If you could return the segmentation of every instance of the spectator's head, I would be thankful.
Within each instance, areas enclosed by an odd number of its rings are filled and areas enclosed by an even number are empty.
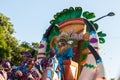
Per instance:
[[[30,59],[32,60],[27,61],[27,67],[28,69],[32,69],[34,67],[35,63],[34,59]]]
[[[11,61],[7,60],[2,60],[2,67],[3,67],[5,71],[7,71],[11,70],[11,69],[13,65]]]
[[[31,52],[25,51],[21,52],[22,57],[23,55],[23,60],[26,61],[27,61],[33,58],[35,53],[35,50],[34,50]]]
[[[21,52],[21,54],[23,58],[24,61],[26,61],[32,58],[32,54],[30,52],[24,51],[25,52]]]

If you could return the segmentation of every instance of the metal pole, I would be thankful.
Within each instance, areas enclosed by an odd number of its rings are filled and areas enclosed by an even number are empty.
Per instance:
[[[116,14],[113,12],[112,12],[108,13],[108,14],[101,17],[93,21],[94,22],[95,22],[105,17],[110,16],[114,16]]]

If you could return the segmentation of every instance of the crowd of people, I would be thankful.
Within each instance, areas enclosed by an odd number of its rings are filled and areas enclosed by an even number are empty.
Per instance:
[[[52,67],[52,69],[53,69],[57,72],[59,72],[59,68],[57,64],[57,67],[56,64],[54,66],[53,63],[58,63],[57,62],[55,58],[54,59],[55,52],[54,54],[52,48],[50,51],[50,56],[48,58],[44,58],[40,63],[35,60],[31,52],[26,52],[26,51],[21,53],[23,59],[21,63],[17,66],[14,66],[12,62],[8,60],[2,60],[0,64],[1,65],[0,68],[0,80],[45,80],[42,78],[46,77],[44,75],[43,69],[44,70],[48,67]],[[50,73],[49,75],[51,76]]]
[[[40,75],[38,70],[35,66],[35,62],[34,58],[33,58],[31,53],[29,52],[22,52],[21,54],[23,58],[23,60],[18,66],[14,66],[12,62],[8,60],[3,60],[1,61],[1,65],[0,76],[4,78],[4,79],[1,78],[0,80],[40,80]]]

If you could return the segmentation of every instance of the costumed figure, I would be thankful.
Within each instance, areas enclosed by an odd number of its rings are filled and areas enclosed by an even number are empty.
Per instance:
[[[54,49],[50,49],[48,58],[44,58],[41,62],[41,67],[42,65],[43,71],[42,80],[47,80],[45,79],[52,80],[61,80],[60,71],[60,69],[58,61],[56,58],[56,51]]]
[[[56,56],[58,60],[61,70],[60,69],[61,73],[62,76],[63,73],[63,64],[64,60],[72,60],[73,55],[73,51],[72,48],[68,43],[69,39],[69,35],[67,33],[63,32],[59,35],[58,39],[57,48],[57,55]]]

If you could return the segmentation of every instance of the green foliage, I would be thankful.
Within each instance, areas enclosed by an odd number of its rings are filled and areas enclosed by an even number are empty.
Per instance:
[[[3,48],[4,50],[7,46],[7,44],[6,44],[4,36],[2,27],[0,27],[0,49],[2,49]]]
[[[16,65],[17,65],[21,62],[22,58],[20,53],[23,51],[32,51],[34,48],[36,55],[35,53],[35,58],[37,54],[37,50],[39,45],[37,42],[32,42],[32,44],[28,43],[29,42],[23,41],[20,45],[19,42],[13,35],[14,31],[12,23],[11,24],[10,19],[1,13],[0,14],[0,59],[3,59],[10,60]]]
[[[12,34],[14,33],[14,31],[12,23],[9,21],[10,19],[4,15],[0,13],[0,47],[1,45],[0,50],[0,54],[2,58],[7,59],[11,59],[12,57],[11,56],[12,52],[14,49],[17,44],[18,46],[18,41],[14,38]]]
[[[12,34],[14,33],[13,24],[10,22],[10,18],[7,17],[1,13],[0,14],[0,27],[3,27],[5,32]]]
[[[29,45],[31,44],[25,41],[24,41],[18,46],[21,47],[22,51],[29,51],[33,48]]]
[[[39,43],[37,42],[32,42],[32,46],[31,44],[32,48],[32,49],[37,50],[39,46]]]

